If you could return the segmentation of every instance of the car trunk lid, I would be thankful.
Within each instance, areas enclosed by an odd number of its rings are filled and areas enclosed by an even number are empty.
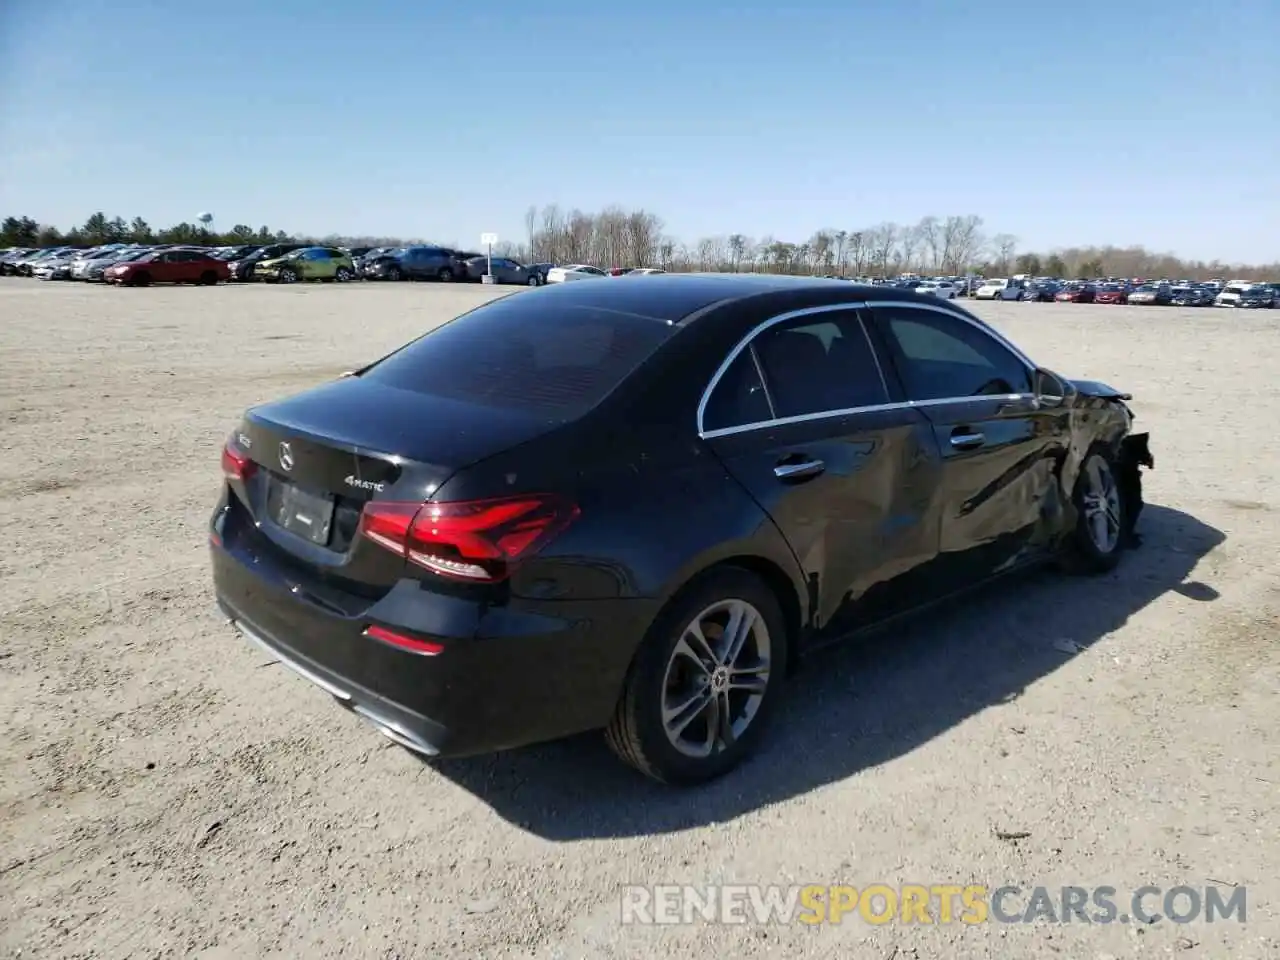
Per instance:
[[[232,487],[253,519],[254,535],[264,557],[293,568],[297,572],[361,592],[386,590],[404,575],[404,559],[358,535],[365,505],[371,501],[424,502],[456,471],[555,428],[557,420],[409,391],[350,376],[285,399],[252,408],[230,440],[253,465]]]

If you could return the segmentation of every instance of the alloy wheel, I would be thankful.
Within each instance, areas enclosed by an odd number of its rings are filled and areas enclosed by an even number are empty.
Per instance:
[[[676,750],[691,758],[702,759],[727,750],[747,731],[763,702],[771,667],[771,639],[765,620],[754,605],[735,598],[714,603],[691,620],[673,650],[666,666],[662,688],[662,725],[669,741]]]
[[[1094,455],[1085,463],[1083,505],[1089,537],[1096,549],[1103,555],[1110,554],[1118,545],[1121,527],[1119,492],[1110,466],[1102,456]]]

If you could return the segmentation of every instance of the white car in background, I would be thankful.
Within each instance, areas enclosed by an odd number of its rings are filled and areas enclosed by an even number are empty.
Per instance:
[[[976,291],[975,298],[981,300],[1021,300],[1024,292],[1021,281],[1014,282],[1004,278],[996,278],[985,281]]]
[[[954,299],[959,294],[955,285],[948,281],[927,281],[921,283],[915,288],[914,292],[919,294],[928,295],[944,299]]]
[[[606,272],[590,265],[578,264],[570,264],[549,269],[546,274],[545,282],[549,284],[556,283],[607,277]]]

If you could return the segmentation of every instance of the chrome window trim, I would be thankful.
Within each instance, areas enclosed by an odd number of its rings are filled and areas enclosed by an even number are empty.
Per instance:
[[[713,439],[763,429],[781,427],[803,422],[829,419],[857,414],[877,413],[896,410],[917,409],[950,404],[962,404],[994,401],[1013,402],[1036,399],[1033,393],[1019,393],[933,399],[922,401],[906,401],[836,410],[765,421],[760,421],[738,426],[698,432],[701,439]]]
[[[995,340],[1007,349],[1026,367],[1033,384],[1036,365],[1018,348],[996,331],[960,312],[931,304],[892,300],[888,301],[856,301],[805,308],[780,314],[758,324],[739,341],[716,370],[701,397],[697,410],[697,432],[700,439],[714,439],[758,430],[857,414],[930,407],[939,405],[996,401],[1014,402],[1036,398],[1033,392],[993,395],[940,398],[921,401],[905,401],[827,411],[732,426],[708,431],[703,429],[704,413],[714,390],[729,367],[757,336],[775,325],[797,318],[833,312],[871,308],[903,307],[935,312],[961,321]],[[861,316],[858,322],[875,359],[887,395],[887,383],[878,353]],[[752,357],[769,401],[771,411],[775,409],[757,357],[753,348]]]

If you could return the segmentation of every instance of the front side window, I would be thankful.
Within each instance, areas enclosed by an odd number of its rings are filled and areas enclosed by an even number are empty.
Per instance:
[[[1030,392],[1031,387],[1030,373],[1020,358],[991,335],[961,318],[938,311],[890,307],[876,309],[876,316],[895,355],[896,365],[909,400],[922,401]]]

